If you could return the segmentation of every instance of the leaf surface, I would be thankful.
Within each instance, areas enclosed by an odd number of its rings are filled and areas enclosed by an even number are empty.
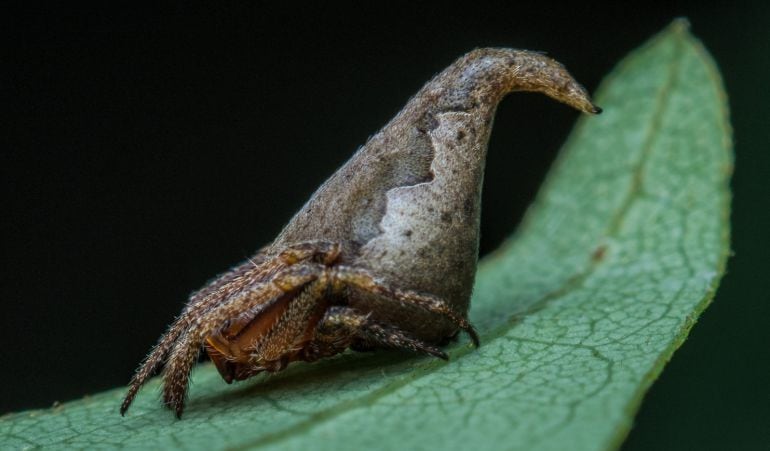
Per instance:
[[[474,350],[465,339],[450,349],[450,363],[390,353],[350,354],[311,365],[296,365],[280,374],[227,387],[211,365],[201,365],[194,375],[190,401],[182,422],[160,406],[157,399],[158,381],[150,382],[125,419],[116,413],[125,390],[121,388],[49,409],[8,415],[0,419],[3,448],[50,446],[83,448],[304,449],[550,449],[600,450],[617,448],[627,433],[642,396],[712,298],[725,267],[729,246],[729,177],[732,170],[731,133],[721,79],[709,55],[689,33],[685,21],[677,21],[621,62],[600,88],[595,100],[606,110],[602,116],[581,119],[520,228],[508,242],[481,263],[470,314],[482,337],[482,347]]]

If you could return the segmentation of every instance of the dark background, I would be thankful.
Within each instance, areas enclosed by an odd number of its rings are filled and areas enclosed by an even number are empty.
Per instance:
[[[463,8],[394,4],[367,10],[353,3],[279,10],[219,6],[216,10],[119,8],[57,11],[32,7],[4,14],[0,99],[3,129],[0,162],[2,190],[1,352],[0,413],[49,405],[125,384],[140,361],[195,288],[269,241],[318,185],[403,106],[432,75],[472,48],[492,45],[544,50],[565,64],[591,91],[620,58],[679,16],[686,16],[721,67],[730,98],[736,145],[733,224],[735,253],[716,299],[647,396],[625,449],[765,449],[770,443],[770,336],[766,322],[770,315],[770,278],[768,274],[770,96],[770,8],[757,1],[748,3],[613,6],[584,3],[574,10],[543,3],[505,6],[467,2]],[[492,250],[515,228],[578,114],[539,95],[515,95],[502,102],[492,136],[483,207],[482,252]]]

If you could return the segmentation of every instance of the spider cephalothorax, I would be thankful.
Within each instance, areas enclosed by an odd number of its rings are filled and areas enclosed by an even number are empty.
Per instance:
[[[478,336],[466,318],[477,262],[481,184],[488,140],[496,104],[511,91],[539,91],[588,113],[599,113],[581,86],[556,62],[538,53],[505,49],[478,49],[462,57],[427,84],[387,126],[374,136],[312,196],[272,244],[198,291],[136,372],[120,411],[125,413],[142,384],[163,365],[164,402],[181,417],[191,369],[203,347],[227,383],[260,373],[280,371],[293,361],[313,361],[351,349],[397,348],[447,359],[439,345],[464,330],[478,346]]]

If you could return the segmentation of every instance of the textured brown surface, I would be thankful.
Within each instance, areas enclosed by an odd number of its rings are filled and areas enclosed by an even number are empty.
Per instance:
[[[475,50],[460,58],[422,88],[396,117],[374,136],[320,188],[284,229],[270,249],[275,252],[292,243],[321,238],[343,243],[343,261],[367,268],[393,285],[434,294],[444,299],[463,315],[467,312],[477,262],[481,189],[488,141],[497,104],[506,94],[516,91],[538,91],[588,113],[598,112],[585,91],[558,62],[539,53],[507,49],[488,48]],[[457,330],[451,323],[431,316],[417,309],[389,309],[374,297],[360,293],[349,301],[361,311],[372,311],[375,316],[400,325],[428,341],[439,341]]]

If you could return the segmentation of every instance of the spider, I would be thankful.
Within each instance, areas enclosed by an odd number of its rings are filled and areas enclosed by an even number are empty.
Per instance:
[[[191,369],[203,347],[226,383],[243,380],[262,372],[275,373],[296,361],[311,362],[352,349],[358,352],[391,347],[448,360],[441,346],[463,331],[477,347],[480,339],[467,317],[478,255],[481,184],[488,140],[496,104],[509,92],[518,90],[539,91],[590,114],[600,112],[583,89],[560,64],[540,53],[506,49],[477,49],[460,58],[426,85],[391,122],[372,138],[314,194],[274,241],[251,258],[222,275],[191,296],[189,302],[135,373],[119,412],[124,415],[141,387],[159,368],[163,367],[163,402],[182,417]]]
[[[205,349],[225,381],[242,380],[264,371],[278,372],[295,360],[313,361],[342,352],[349,347],[362,350],[380,346],[405,349],[446,359],[447,355],[438,347],[421,340],[398,328],[375,319],[335,300],[348,291],[367,291],[404,305],[412,305],[443,318],[470,334],[474,343],[478,344],[478,335],[468,321],[437,297],[391,287],[377,280],[367,270],[339,264],[340,246],[336,243],[318,241],[295,244],[271,259],[261,253],[197,293],[183,313],[161,340],[135,377],[135,381],[145,381],[167,355],[164,401],[181,415],[190,369],[196,360],[200,343],[205,340]],[[125,412],[139,387],[140,383],[133,383],[121,411]]]

